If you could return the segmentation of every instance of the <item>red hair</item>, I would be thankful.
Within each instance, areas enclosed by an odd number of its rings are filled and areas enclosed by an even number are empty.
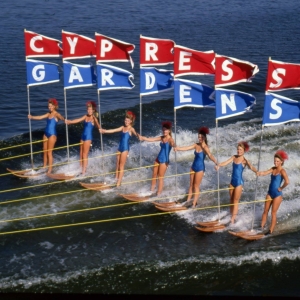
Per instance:
[[[58,101],[54,98],[50,98],[48,101],[48,103],[50,103],[56,107],[57,109],[58,105]]]
[[[96,103],[93,101],[87,101],[86,106],[92,106],[92,107],[95,111],[97,106]]]
[[[279,150],[275,153],[274,157],[277,157],[283,162],[288,159],[288,155],[285,151],[281,150]]]
[[[209,134],[209,128],[207,127],[201,127],[200,129],[199,127],[198,134],[206,135]]]
[[[134,122],[136,118],[135,114],[131,111],[127,111],[126,114],[125,118],[126,117],[128,118],[133,122]]]
[[[171,129],[172,126],[172,122],[168,121],[164,121],[163,123],[162,121],[162,127],[164,127],[168,129]]]
[[[245,152],[247,152],[251,149],[250,148],[249,144],[245,141],[242,141],[238,143],[238,147],[239,146],[243,148]]]

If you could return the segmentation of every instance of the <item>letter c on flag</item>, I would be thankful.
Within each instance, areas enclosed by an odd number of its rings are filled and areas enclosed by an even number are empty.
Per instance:
[[[276,114],[272,114],[272,113],[269,114],[269,118],[274,120],[275,119],[279,119],[282,114],[282,108],[276,105],[278,104],[282,104],[282,101],[279,100],[275,98],[271,101],[271,108],[277,112]]]
[[[43,80],[44,80],[45,76],[45,66],[43,65],[36,65],[32,70],[32,75],[34,80],[39,82]]]
[[[43,47],[39,48],[38,49],[35,45],[35,43],[37,40],[41,40],[43,39],[42,36],[37,36],[33,37],[30,41],[30,48],[34,51],[38,53],[40,53],[44,52],[44,48]]]

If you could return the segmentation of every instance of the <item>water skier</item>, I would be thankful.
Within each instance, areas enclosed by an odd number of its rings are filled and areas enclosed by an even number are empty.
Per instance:
[[[48,164],[48,169],[47,173],[51,173],[52,171],[53,159],[53,149],[57,140],[57,137],[56,126],[59,120],[64,120],[64,116],[63,118],[57,111],[58,107],[58,101],[54,98],[50,98],[48,101],[48,106],[49,112],[43,115],[37,116],[28,115],[28,118],[32,120],[38,120],[47,119],[47,124],[45,130],[45,132],[43,138],[44,142],[43,143],[43,167],[46,168]]]
[[[87,109],[87,114],[86,114],[80,118],[79,118],[72,120],[65,120],[65,123],[69,125],[71,124],[75,124],[80,122],[84,122],[84,127],[82,135],[80,141],[81,145],[80,146],[80,166],[82,169],[82,175],[85,175],[88,162],[88,155],[92,141],[93,138],[92,133],[93,129],[96,125],[97,129],[101,129],[97,118],[98,114],[96,110],[96,103],[93,101],[89,101],[86,103]]]

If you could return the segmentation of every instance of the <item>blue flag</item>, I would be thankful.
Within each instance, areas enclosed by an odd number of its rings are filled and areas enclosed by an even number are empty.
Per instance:
[[[144,67],[140,69],[140,94],[143,95],[148,95],[162,92],[170,90],[174,88],[173,78],[174,72],[170,70],[157,69],[153,67]]]
[[[30,86],[46,84],[52,83],[59,82],[60,78],[57,64],[50,63],[42,61],[33,60],[31,59],[27,59],[26,61],[27,77],[27,86]]]
[[[233,90],[223,89],[216,89],[215,99],[216,103],[216,119],[222,119],[231,117],[243,114],[247,112],[251,112],[251,110],[256,101],[255,97],[253,95]]]
[[[64,62],[63,64],[64,76],[64,88],[67,89],[82,87],[86,87],[91,86],[96,84],[97,78],[96,73],[95,75],[94,67],[91,65],[85,65],[73,64],[68,62]]]
[[[135,86],[132,81],[134,77],[134,75],[128,71],[120,68],[109,65],[103,64],[97,64],[97,68],[98,80],[97,79],[98,86],[98,90],[120,89],[131,89]]]
[[[214,89],[206,85],[196,82],[187,80],[179,79],[174,79],[174,108],[178,109],[182,107],[202,107],[215,108],[215,102],[213,98],[214,93]]]
[[[262,124],[265,126],[272,126],[282,124],[293,121],[300,121],[300,103],[297,101],[278,95],[270,93],[266,93],[265,98],[264,109],[263,120]]]

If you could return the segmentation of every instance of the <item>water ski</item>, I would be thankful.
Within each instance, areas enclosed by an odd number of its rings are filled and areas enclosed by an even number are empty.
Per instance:
[[[21,178],[33,178],[41,175],[41,173],[33,173],[32,170],[12,170],[8,168],[6,170],[11,173],[11,174]]]
[[[99,191],[110,189],[112,188],[112,186],[102,182],[101,184],[101,182],[97,183],[84,183],[80,182],[79,184],[85,188],[87,189]]]
[[[168,207],[176,205],[178,203],[175,201],[171,201],[173,202],[153,202],[153,203],[155,206]]]
[[[198,225],[205,227],[210,227],[215,226],[219,224],[220,225],[224,225],[222,224],[217,220],[214,221],[206,222],[197,222]]]
[[[63,173],[57,174],[47,173],[47,176],[52,179],[57,180],[69,180],[74,178],[76,176],[74,175],[67,175]]]
[[[167,212],[171,212],[180,211],[187,210],[187,207],[183,206],[180,204],[175,204],[177,205],[169,206],[163,206],[155,205],[155,207],[159,210]]]
[[[119,195],[127,200],[135,202],[141,202],[149,200],[152,195],[152,194],[146,196],[142,196],[136,193],[134,194],[119,194]]]
[[[251,231],[237,232],[229,231],[229,233],[240,238],[248,240],[257,240],[262,238],[266,236],[262,233],[256,233],[250,230]]]
[[[217,230],[221,230],[225,228],[226,226],[223,224],[219,224],[221,225],[217,225],[209,227],[203,227],[195,226],[196,229],[203,232],[213,232]]]

